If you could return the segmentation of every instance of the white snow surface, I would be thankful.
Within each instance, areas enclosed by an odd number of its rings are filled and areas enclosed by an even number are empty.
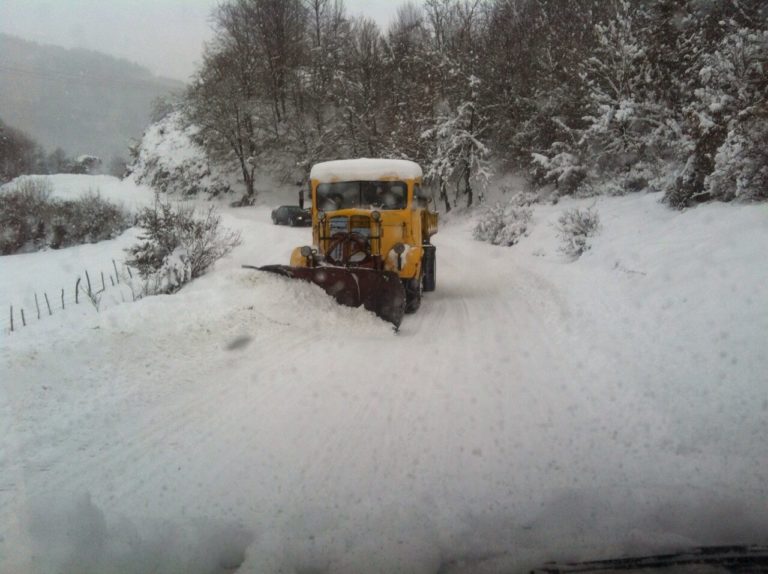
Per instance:
[[[28,319],[36,315],[35,294],[43,315],[48,315],[44,297],[47,293],[53,311],[61,308],[61,291],[64,290],[64,306],[75,312],[75,288],[78,276],[84,289],[87,271],[95,289],[101,289],[101,274],[105,273],[105,283],[111,287],[109,275],[114,274],[115,264],[119,272],[123,272],[122,262],[126,259],[125,249],[136,242],[140,232],[137,228],[131,228],[115,239],[92,244],[85,244],[58,250],[50,250],[40,253],[24,253],[0,257],[0,305],[4,312],[0,334],[9,329],[9,306],[14,305],[16,315],[24,307]],[[29,177],[48,180],[51,185],[52,197],[71,200],[96,191],[103,198],[132,212],[154,202],[154,193],[150,188],[105,175],[58,174],[42,176],[23,176],[1,187],[0,193],[14,187],[15,183]],[[131,300],[130,291],[124,288],[106,292],[103,304],[108,305],[127,298]],[[20,324],[22,319],[18,315],[15,320]]]
[[[439,284],[417,313],[406,317],[399,333],[364,310],[339,307],[317,287],[239,267],[287,262],[292,247],[305,243],[310,230],[271,226],[268,207],[225,211],[224,224],[242,231],[244,243],[206,275],[173,295],[46,317],[13,334],[0,333],[0,572],[258,573],[279,572],[519,572],[553,559],[587,559],[670,550],[691,545],[765,542],[768,535],[768,400],[766,390],[768,323],[767,206],[708,204],[679,213],[661,206],[658,193],[535,205],[529,234],[511,249],[473,241],[471,218],[453,218],[437,234]],[[554,224],[564,209],[590,206],[599,210],[603,230],[575,263],[558,254]],[[0,258],[0,278],[7,283],[7,261],[28,257],[23,267],[41,277],[64,256],[85,267],[95,254],[62,250]]]
[[[338,160],[319,163],[314,165],[309,177],[323,182],[346,181],[371,181],[386,178],[392,178],[413,179],[422,177],[422,168],[414,162],[406,160],[357,158],[359,159]]]
[[[43,180],[50,182],[52,192],[51,197],[69,200],[78,198],[86,194],[93,193],[99,194],[103,199],[122,206],[129,210],[134,210],[150,203],[154,200],[154,191],[149,187],[135,184],[134,182],[107,175],[56,174],[54,175],[41,175],[21,176],[6,184],[0,186],[0,193],[13,189],[18,184],[26,179]]]

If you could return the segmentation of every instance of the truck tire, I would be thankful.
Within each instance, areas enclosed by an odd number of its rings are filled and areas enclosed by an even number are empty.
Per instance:
[[[421,278],[413,278],[415,279],[404,280],[403,285],[405,290],[406,298],[405,313],[409,314],[417,311],[420,307],[422,294],[422,282]]]
[[[424,252],[423,261],[423,292],[431,292],[435,290],[436,286],[436,247],[433,245],[423,245]]]

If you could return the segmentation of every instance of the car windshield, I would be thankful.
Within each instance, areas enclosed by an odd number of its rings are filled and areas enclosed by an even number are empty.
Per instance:
[[[407,199],[407,184],[402,181],[352,181],[348,182],[322,183],[317,186],[317,199],[318,209],[325,211],[353,208],[392,210],[405,209]]]
[[[297,206],[284,206],[280,209],[284,212],[288,214],[296,214],[304,212],[304,211],[301,207]]]

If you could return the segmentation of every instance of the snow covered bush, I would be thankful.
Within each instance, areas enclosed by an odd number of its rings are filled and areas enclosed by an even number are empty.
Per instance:
[[[45,222],[49,208],[49,203],[52,187],[47,180],[34,178],[16,179],[16,183],[0,192],[0,254],[5,255],[15,253],[31,243],[42,243],[45,236]]]
[[[600,228],[599,217],[598,212],[590,208],[584,210],[576,208],[564,211],[558,221],[557,227],[558,235],[561,241],[560,251],[574,259],[579,257],[590,248],[588,239],[596,235]]]
[[[201,276],[217,260],[226,255],[241,242],[239,233],[230,231],[220,226],[220,217],[213,206],[201,213],[191,207],[165,202],[144,210],[139,216],[139,225],[143,230],[141,242],[128,249],[129,257],[126,263],[137,270],[143,281],[142,295],[175,292],[192,279]]]
[[[199,131],[197,127],[188,125],[179,111],[170,114],[148,128],[139,144],[132,152],[133,160],[128,169],[128,173],[136,183],[148,185],[161,192],[183,196],[204,194],[212,197],[233,191],[226,179],[209,160],[203,147],[197,143]]]
[[[0,193],[0,254],[6,255],[21,251],[34,251],[47,248],[56,249],[86,243],[94,243],[115,237],[131,225],[130,217],[122,208],[101,198],[97,189],[75,200],[63,200],[50,197],[53,189],[48,179],[24,177],[19,179]]]
[[[532,216],[532,210],[526,205],[520,205],[514,198],[506,204],[498,203],[485,207],[481,216],[473,231],[473,237],[478,240],[488,242],[494,245],[509,246],[515,245],[526,233]]]
[[[565,151],[559,151],[549,156],[537,153],[532,154],[533,168],[533,175],[536,180],[546,183],[554,183],[560,195],[571,194],[576,190],[586,177],[586,169],[575,154]]]
[[[52,234],[48,242],[49,246],[56,249],[70,245],[86,243],[94,243],[113,238],[132,225],[132,218],[121,207],[111,203],[102,198],[97,190],[90,189],[86,194],[74,201],[54,201],[53,218],[50,225]]]

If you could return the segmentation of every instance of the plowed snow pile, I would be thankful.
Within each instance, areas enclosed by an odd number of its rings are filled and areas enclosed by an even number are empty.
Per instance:
[[[534,208],[529,235],[509,249],[472,240],[472,221],[456,219],[438,233],[438,287],[397,332],[365,311],[338,307],[316,287],[239,268],[241,264],[285,263],[292,247],[306,243],[310,231],[271,226],[267,207],[226,211],[224,224],[243,231],[243,245],[207,275],[175,294],[115,305],[70,319],[62,312],[0,339],[0,572],[242,572],[519,572],[549,559],[597,558],[707,544],[764,543],[768,535],[768,401],[766,394],[768,323],[767,206],[706,205],[680,213],[666,209],[653,194],[596,200],[603,228],[589,251],[573,263],[558,253],[554,225],[563,209],[595,203],[572,200]],[[42,279],[56,251],[24,255]],[[0,258],[0,275],[21,272],[13,256]]]

